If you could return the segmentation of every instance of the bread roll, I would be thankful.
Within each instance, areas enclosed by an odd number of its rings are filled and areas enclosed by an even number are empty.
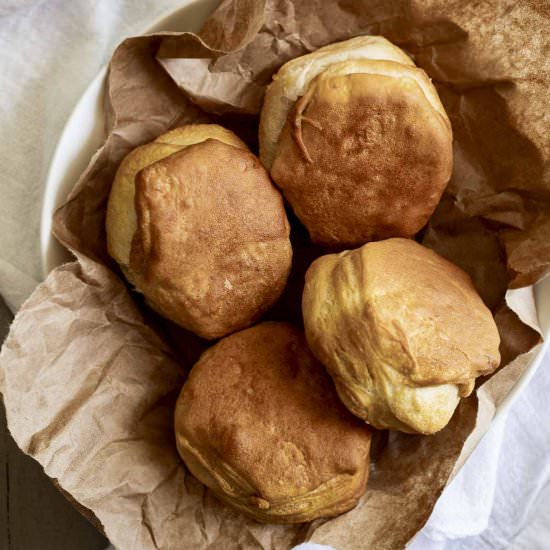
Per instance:
[[[260,157],[314,242],[335,249],[354,247],[369,241],[395,236],[411,237],[422,228],[435,208],[451,175],[452,167],[452,133],[450,123],[434,87],[425,72],[415,66],[405,53],[382,37],[360,37],[331,45],[287,63],[280,69],[266,93],[260,124]]]
[[[499,334],[491,314],[477,293],[469,276],[458,267],[412,240],[396,238],[378,242],[369,243],[358,249],[321,257],[313,263],[307,273],[303,299],[303,312],[306,335],[310,348],[331,374],[341,398],[350,411],[376,428],[414,433],[431,434],[440,430],[448,423],[461,397],[467,396],[472,392],[476,377],[492,373],[499,364]]]
[[[122,162],[117,172],[109,198],[106,221],[108,252],[119,264],[127,278],[145,297],[148,304],[162,315],[205,338],[217,338],[250,325],[274,303],[283,291],[291,265],[291,251],[288,222],[281,197],[258,160],[235,134],[219,126],[202,124],[178,128],[131,152]]]
[[[301,331],[286,323],[263,323],[227,337],[205,352],[193,368],[177,402],[175,416],[176,443],[181,456],[192,473],[224,501],[256,520],[274,523],[297,523],[340,514],[354,506],[364,491],[367,482],[371,433],[367,426],[348,412],[339,400],[331,380],[324,368],[311,354]]]

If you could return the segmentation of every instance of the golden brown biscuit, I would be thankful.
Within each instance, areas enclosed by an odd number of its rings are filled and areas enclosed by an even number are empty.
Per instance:
[[[122,160],[115,177],[110,193],[106,217],[107,241],[109,254],[124,268],[128,269],[133,236],[137,228],[137,224],[134,203],[136,175],[145,167],[190,145],[203,142],[207,139],[214,139],[244,149],[248,149],[246,145],[232,132],[218,125],[212,124],[198,124],[179,127],[160,136],[152,142],[139,147],[133,150]]]
[[[452,168],[452,135],[451,126],[430,79],[400,50],[381,37],[360,37],[366,44],[358,46],[357,39],[332,45],[286,64],[279,71],[267,91],[261,116],[260,133],[261,158],[298,217],[307,228],[313,241],[332,248],[354,247],[369,241],[394,236],[412,236],[422,228],[435,208],[450,177]],[[286,115],[286,121],[281,126],[281,118]]]
[[[342,513],[355,505],[365,489],[368,473],[371,432],[362,422],[349,413],[339,400],[332,383],[324,368],[311,354],[301,331],[287,323],[263,323],[227,337],[205,352],[194,366],[177,402],[175,414],[176,443],[180,454],[192,473],[224,501],[257,520],[274,523],[298,523]]]
[[[469,276],[458,267],[412,240],[396,238],[378,242],[369,243],[358,249],[321,257],[313,263],[307,273],[303,299],[303,311],[306,334],[311,350],[327,368],[334,379],[339,395],[350,411],[376,428],[431,434],[443,428],[449,421],[461,397],[468,396],[473,389],[476,376],[492,373],[499,364],[499,334],[491,314],[477,293]]]
[[[109,254],[119,263],[127,278],[145,297],[149,305],[167,318],[205,338],[217,338],[250,325],[274,303],[283,291],[291,264],[291,247],[289,239],[289,226],[281,197],[258,160],[232,132],[216,125],[194,125],[176,129],[133,151],[123,160],[115,177],[108,204],[106,224]]]
[[[279,137],[289,114],[297,100],[306,93],[308,87],[312,80],[332,65],[344,61],[369,60],[387,60],[415,67],[414,63],[403,51],[381,36],[360,36],[348,40],[327,45],[311,53],[293,59],[284,64],[273,77],[273,81],[266,89],[260,121],[259,135],[260,149],[260,158],[265,167],[270,170],[274,160]]]

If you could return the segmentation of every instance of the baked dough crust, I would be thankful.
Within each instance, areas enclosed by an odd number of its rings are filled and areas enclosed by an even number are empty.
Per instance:
[[[284,288],[290,270],[292,252],[289,237],[289,226],[280,193],[274,188],[267,173],[258,160],[235,134],[217,125],[195,125],[176,129],[133,151],[122,161],[114,181],[107,210],[106,228],[109,253],[120,265],[128,280],[143,294],[151,307],[167,318],[205,338],[213,339],[248,326],[258,318],[278,299]]]
[[[272,82],[266,89],[259,127],[260,158],[265,167],[270,171],[274,160],[278,139],[289,114],[298,98],[304,95],[311,81],[333,64],[345,61],[369,59],[374,60],[388,60],[397,62],[405,65],[414,66],[413,62],[403,51],[381,36],[360,36],[345,41],[327,45],[311,53],[291,60],[284,64],[274,76]]]
[[[310,60],[291,61],[280,70],[267,92],[260,123],[261,160],[269,167],[273,178],[314,242],[334,250],[359,246],[367,242],[396,236],[411,237],[424,226],[438,203],[452,172],[452,135],[451,126],[437,93],[426,73],[415,66],[403,52],[380,37],[362,37],[368,43],[360,49],[353,40],[347,55],[346,42],[304,56]]]
[[[396,238],[378,242],[369,243],[358,249],[321,257],[312,264],[307,273],[303,299],[303,312],[306,336],[312,351],[327,368],[332,376],[341,399],[352,412],[376,428],[427,434],[437,432],[448,423],[461,397],[468,396],[473,389],[476,377],[492,373],[499,365],[499,334],[492,315],[477,293],[469,276],[458,267],[412,240]]]
[[[339,400],[331,380],[324,368],[312,355],[300,330],[287,323],[263,323],[227,337],[204,353],[192,370],[178,400],[175,413],[175,427],[177,447],[183,459],[193,474],[223,500],[256,520],[273,523],[297,523],[340,514],[354,506],[365,489],[368,473],[371,432],[366,425],[349,413]]]

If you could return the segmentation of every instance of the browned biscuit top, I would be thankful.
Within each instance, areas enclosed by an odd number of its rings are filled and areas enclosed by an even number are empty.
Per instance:
[[[135,199],[137,226],[132,242],[129,270],[132,281],[154,308],[169,318],[207,338],[215,338],[250,324],[276,300],[284,288],[290,267],[291,253],[289,227],[281,197],[256,157],[247,150],[223,143],[213,138],[188,147],[148,166],[139,172],[136,178]]]
[[[331,380],[324,368],[309,352],[302,332],[287,323],[264,323],[225,338],[205,353],[194,367],[178,401],[176,412],[176,436],[180,452],[195,475],[217,492],[220,496],[258,519],[268,521],[305,521],[321,515],[334,515],[352,507],[364,490],[367,475],[370,432],[362,422],[349,413],[339,400]]]
[[[448,121],[428,100],[421,86],[427,78],[421,70],[408,67],[402,75],[397,63],[371,61],[370,66],[393,75],[360,73],[334,74],[328,71],[315,79],[304,96],[299,99],[281,134],[272,171],[273,177],[300,219],[308,229],[313,241],[331,247],[346,248],[393,236],[412,236],[426,223],[441,195],[451,174],[452,162],[452,137]]]

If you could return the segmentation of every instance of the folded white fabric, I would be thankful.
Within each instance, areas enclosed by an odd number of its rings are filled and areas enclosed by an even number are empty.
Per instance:
[[[102,66],[108,61],[113,50],[123,38],[143,31],[145,26],[165,12],[174,8],[173,0],[150,0],[141,2],[104,0],[91,3],[85,0],[0,0],[0,64],[2,71],[0,82],[0,102],[2,173],[0,181],[0,259],[4,261],[0,267],[0,292],[8,304],[16,308],[21,302],[21,291],[17,289],[19,281],[25,291],[29,290],[29,279],[39,281],[42,276],[39,242],[39,230],[43,185],[56,144],[65,123],[79,97]]]
[[[42,276],[39,248],[39,225],[43,184],[56,143],[73,106],[120,40],[141,30],[164,11],[175,8],[173,0],[101,0],[91,3],[87,0],[0,0],[0,64],[2,68],[0,113],[2,169],[0,190],[0,292],[12,310],[16,310]],[[546,411],[550,392],[550,357],[548,353],[534,378],[506,415],[494,425],[449,487],[445,490],[425,528],[409,547],[415,550],[474,550],[514,548],[532,550],[550,548],[550,425]],[[327,547],[307,544],[296,547],[302,550],[320,550]]]
[[[18,269],[13,265],[0,257],[0,295],[10,310],[15,313],[21,306],[28,296],[31,294],[38,282],[37,280],[26,273]]]
[[[519,549],[526,550],[545,550],[550,548],[550,424],[547,410],[550,391],[550,357],[548,353],[530,383],[513,404],[506,415],[498,420],[476,449],[464,467],[440,498],[426,527],[408,548],[415,550],[460,550],[464,549],[481,550]]]
[[[507,415],[503,415],[495,422],[476,448],[465,465],[441,495],[427,524],[409,546],[409,550],[441,550],[446,548],[446,541],[470,537],[481,533],[487,528],[493,504],[499,464],[498,457],[501,451]]]

